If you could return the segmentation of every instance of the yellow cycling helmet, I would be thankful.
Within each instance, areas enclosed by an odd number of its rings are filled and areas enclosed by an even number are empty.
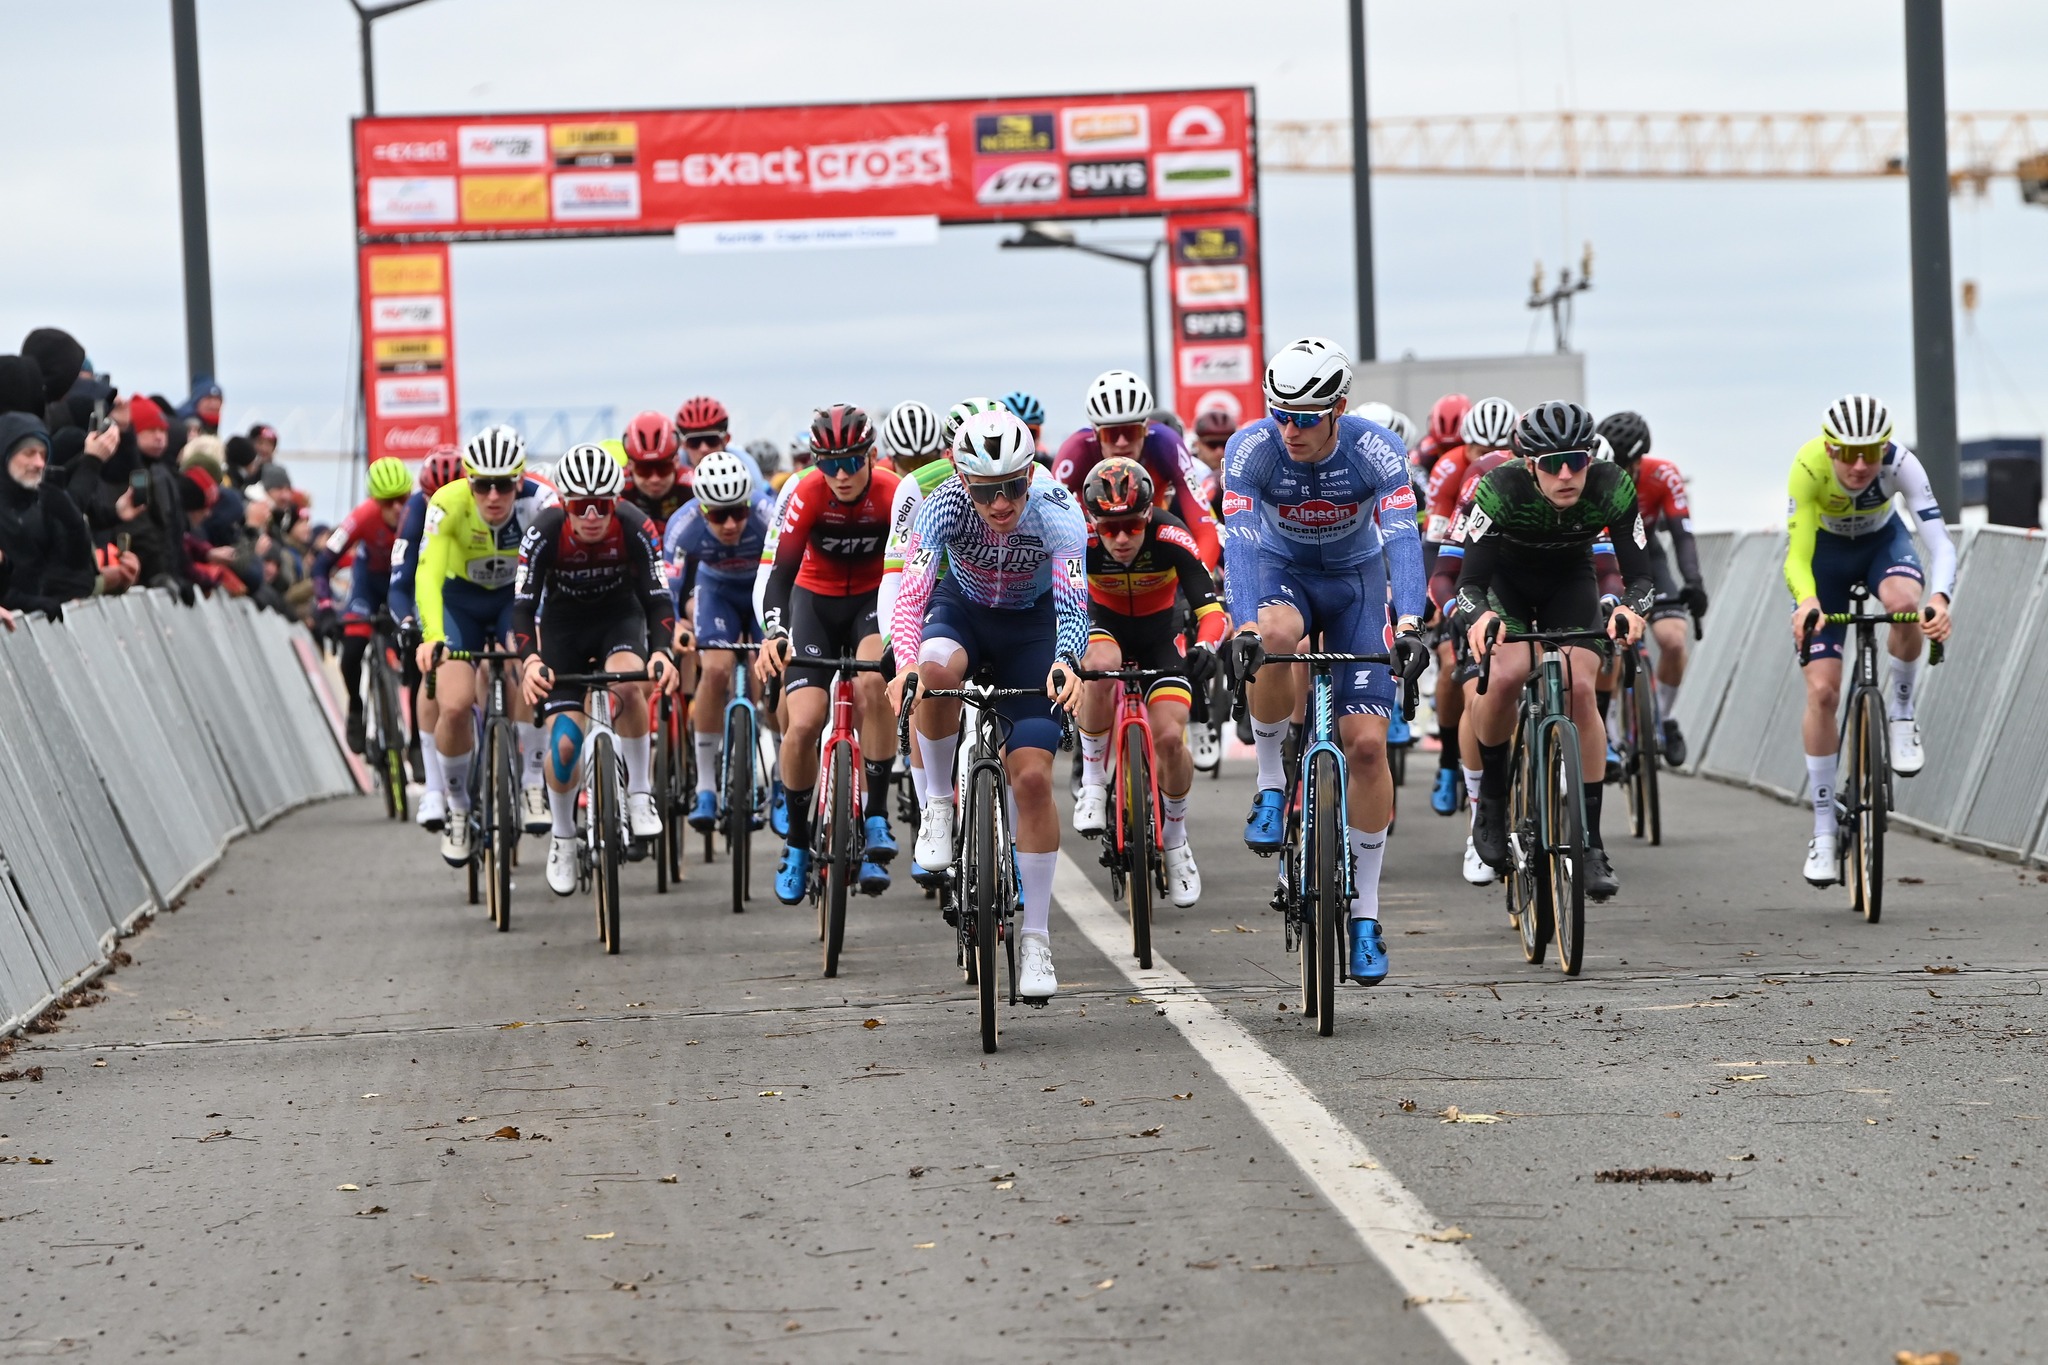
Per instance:
[[[629,465],[629,457],[622,439],[605,439],[598,444],[612,456],[622,469]]]
[[[414,483],[412,473],[402,460],[394,457],[383,457],[371,463],[367,472],[367,485],[370,498],[380,501],[393,501],[407,497],[413,490]]]

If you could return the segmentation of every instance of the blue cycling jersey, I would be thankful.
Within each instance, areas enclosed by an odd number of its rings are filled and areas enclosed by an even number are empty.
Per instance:
[[[769,528],[771,500],[765,496],[756,499],[738,542],[729,545],[721,541],[704,517],[701,502],[695,499],[683,505],[669,519],[664,536],[664,558],[670,588],[679,612],[699,575],[735,598],[745,598],[751,593]]]
[[[1339,417],[1336,443],[1328,457],[1309,463],[1289,457],[1276,424],[1266,417],[1232,435],[1224,459],[1225,568],[1229,610],[1237,626],[1256,621],[1261,589],[1260,562],[1279,562],[1306,573],[1351,571],[1384,556],[1397,616],[1422,615],[1425,587],[1421,543],[1415,527],[1416,500],[1402,443],[1384,428],[1356,416]]]

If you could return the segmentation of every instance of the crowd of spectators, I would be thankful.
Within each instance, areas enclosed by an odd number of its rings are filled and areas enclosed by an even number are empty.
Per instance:
[[[196,382],[185,401],[119,389],[112,376],[97,371],[81,342],[60,329],[39,327],[23,338],[18,355],[0,355],[0,623],[11,629],[20,612],[42,612],[59,619],[66,603],[141,587],[166,589],[189,604],[202,594],[227,593],[301,620],[310,616],[313,592],[310,571],[317,533],[305,498],[276,461],[277,432],[264,423],[222,439],[223,392],[209,377]]]

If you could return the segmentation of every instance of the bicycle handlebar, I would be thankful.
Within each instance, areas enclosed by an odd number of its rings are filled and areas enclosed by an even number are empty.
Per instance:
[[[591,688],[650,681],[650,675],[646,669],[629,672],[604,671],[588,673],[573,673],[549,674],[550,687],[570,686]]]
[[[1498,645],[1528,643],[1534,648],[1559,649],[1570,646],[1616,643],[1606,632],[1594,630],[1544,631],[1520,633],[1507,631],[1497,615],[1489,625],[1485,639],[1486,647],[1480,658],[1476,692],[1484,696],[1489,689],[1491,658]]]
[[[505,662],[516,662],[525,656],[515,651],[491,650],[450,650],[438,645],[435,654],[435,668],[427,671],[423,680],[425,695],[429,700],[436,696],[437,667],[444,662],[460,662],[482,664]]]
[[[1864,624],[1923,625],[1931,618],[1931,609],[1924,608],[1912,611],[1884,613],[1855,610],[1827,614],[1816,609],[1809,612],[1804,620],[1800,643],[1800,655],[1803,660],[1809,654],[1813,638],[1821,625],[1851,625]],[[1944,642],[1930,640],[1928,659],[1929,667],[1939,666],[1945,659]],[[1852,601],[1852,608],[1861,608],[1867,599],[1859,597]]]
[[[1042,688],[1007,688],[967,681],[957,688],[916,689],[916,675],[913,671],[905,685],[905,702],[900,722],[907,753],[907,723],[913,697],[962,700],[987,710],[995,700],[1032,697],[1047,699]],[[1074,742],[1073,717],[1062,707],[1053,704],[1052,710],[1061,730],[1061,751],[1071,750]]]
[[[1077,669],[1076,674],[1082,681],[1116,681],[1141,684],[1168,678],[1185,677],[1185,670],[1163,669],[1148,669],[1126,666],[1118,669]]]

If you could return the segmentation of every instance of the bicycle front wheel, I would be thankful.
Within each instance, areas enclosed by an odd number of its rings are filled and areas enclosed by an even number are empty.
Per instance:
[[[1511,758],[1510,804],[1508,818],[1510,859],[1506,881],[1509,911],[1515,922],[1526,962],[1541,965],[1553,933],[1552,902],[1535,848],[1539,825],[1538,777],[1533,770],[1525,731],[1518,729]]]
[[[1335,756],[1325,751],[1314,756],[1310,776],[1314,815],[1305,832],[1312,878],[1311,895],[1314,917],[1316,1010],[1319,1035],[1327,1037],[1333,1034],[1339,958],[1343,948],[1343,927],[1350,908],[1344,892],[1344,868],[1348,853],[1348,835],[1342,825],[1342,781]]]
[[[731,863],[731,911],[736,914],[744,911],[749,889],[750,863],[750,839],[754,801],[752,777],[755,746],[753,714],[742,706],[729,713],[724,741],[724,791],[722,796],[725,821],[725,836]],[[707,861],[710,836],[707,832]]]
[[[1661,845],[1661,801],[1659,789],[1660,739],[1654,704],[1654,690],[1647,675],[1647,664],[1638,659],[1635,682],[1629,690],[1631,743],[1630,801],[1633,833],[1655,846]]]
[[[519,837],[518,786],[519,759],[513,721],[502,717],[490,723],[487,731],[485,793],[485,830],[478,856],[485,858],[485,893],[492,919],[501,933],[510,930],[513,850]]]
[[[1881,917],[1885,834],[1888,802],[1887,778],[1888,764],[1886,722],[1879,693],[1871,688],[1856,693],[1856,718],[1851,730],[1857,754],[1852,792],[1855,805],[1853,817],[1852,883],[1855,906],[1868,923],[1878,923]]]
[[[1133,954],[1142,969],[1152,968],[1151,930],[1153,881],[1152,820],[1153,808],[1149,757],[1143,743],[1132,743],[1119,757],[1123,811],[1123,843]]]
[[[1003,791],[995,768],[976,768],[970,780],[967,829],[968,841],[963,860],[963,911],[973,915],[976,983],[978,990],[982,1049],[987,1054],[997,1050],[999,1027],[997,1010],[999,927],[1005,912],[1005,882],[1000,861],[1009,857],[1009,850],[1001,846]]]
[[[382,645],[378,642],[372,661],[372,682],[376,716],[376,757],[388,815],[391,819],[404,821],[407,811],[405,788],[405,744],[399,706],[397,680],[382,654]]]
[[[669,888],[674,850],[678,840],[675,807],[677,803],[673,719],[670,699],[664,694],[658,702],[652,739],[652,785],[657,809],[661,818],[661,828],[653,850],[656,867],[658,893],[665,893]]]
[[[1586,839],[1581,766],[1576,730],[1566,721],[1546,727],[1542,748],[1542,771],[1545,809],[1542,824],[1542,849],[1556,935],[1559,964],[1566,976],[1579,974],[1583,949]]]
[[[844,939],[847,898],[855,867],[849,808],[852,796],[851,748],[843,743],[835,745],[828,779],[830,784],[826,806],[829,828],[825,839],[826,885],[822,906],[823,973],[826,978],[836,977]]]
[[[592,747],[592,768],[589,828],[593,854],[593,880],[599,936],[608,954],[620,952],[618,875],[621,858],[621,841],[624,836],[619,762],[609,735],[600,733]]]

